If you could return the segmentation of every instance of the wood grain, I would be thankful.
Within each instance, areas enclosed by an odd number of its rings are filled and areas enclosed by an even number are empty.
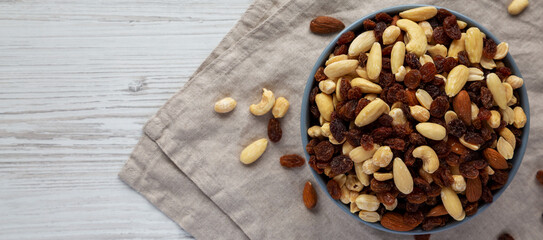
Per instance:
[[[104,0],[86,1],[64,0],[34,1],[0,0],[0,214],[0,239],[187,239],[192,237],[185,232],[117,178],[117,174],[139,138],[143,124],[186,82],[188,78],[234,24],[249,5],[251,0]],[[129,90],[129,84],[139,81],[143,82],[142,90],[135,92]]]

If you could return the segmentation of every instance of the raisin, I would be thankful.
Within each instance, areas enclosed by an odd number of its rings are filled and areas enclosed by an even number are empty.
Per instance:
[[[268,136],[271,142],[279,142],[282,137],[282,131],[281,127],[280,122],[278,119],[274,118],[270,118],[269,122],[268,123]]]
[[[392,125],[393,119],[390,115],[386,114],[382,114],[377,120],[381,125],[387,127],[391,127]]]
[[[460,51],[457,56],[458,60],[458,63],[469,67],[471,65],[471,61],[470,63],[468,55],[466,51]]]
[[[498,238],[498,240],[514,240],[514,239],[510,234],[506,233],[502,233]]]
[[[403,150],[405,147],[405,141],[399,138],[391,138],[384,141],[384,144],[389,146],[392,149],[403,151]]]
[[[346,140],[351,146],[356,147],[360,145],[360,140],[362,132],[359,130],[355,128],[353,128],[348,131],[344,133]]]
[[[479,172],[473,165],[468,162],[464,162],[460,164],[459,170],[462,176],[466,178],[473,179],[477,178],[479,174]]]
[[[404,213],[404,218],[403,218],[405,223],[410,226],[417,226],[420,224],[421,224],[425,217],[421,211],[418,211],[414,212],[408,212]]]
[[[483,185],[486,185],[487,184],[489,180],[489,176],[486,170],[480,170],[479,173],[480,180]]]
[[[394,183],[391,181],[379,181],[373,178],[370,182],[370,186],[371,190],[377,193],[383,192],[387,192],[391,191],[394,186]]]
[[[438,204],[438,200],[437,197],[428,197],[426,202],[424,203],[429,206],[434,206]]]
[[[353,100],[349,101],[348,101],[340,107],[338,105],[339,110],[337,111],[337,115],[342,119],[346,121],[351,121],[355,119],[356,115],[355,116],[355,112],[357,105],[357,101]],[[354,88],[348,91],[351,93],[351,90],[356,89],[360,89],[358,88]]]
[[[452,57],[447,57],[443,63],[443,71],[446,72],[450,72],[453,68],[457,66],[457,64],[458,64],[456,59]]]
[[[478,202],[475,202],[471,203],[467,203],[467,204],[464,210],[465,210],[466,216],[471,216],[475,214],[476,212],[477,214],[478,206]]]
[[[374,148],[373,138],[369,135],[362,135],[360,139],[360,146],[361,146],[366,150],[368,151]]]
[[[404,90],[405,99],[404,103],[408,104],[409,106],[413,106],[418,105],[419,102],[418,101],[416,97],[416,92],[413,90],[406,90],[405,92]]]
[[[395,77],[392,73],[388,72],[382,71],[379,76],[379,85],[381,85],[383,87],[388,87],[395,83]]]
[[[441,192],[441,187],[438,185],[434,183],[430,184],[430,186],[431,190],[427,192],[428,197],[436,197],[440,196]]]
[[[376,27],[376,23],[373,21],[369,19],[367,19],[363,21],[363,25],[366,31],[367,30],[372,30]]]
[[[310,107],[310,111],[312,115],[315,119],[318,119],[320,116],[320,111],[319,111],[317,106],[315,105],[311,105]]]
[[[384,57],[382,59],[382,69],[386,70],[390,70],[391,68],[390,58]]]
[[[423,220],[421,227],[424,231],[428,231],[440,226],[445,225],[447,220],[443,217],[428,217]]]
[[[347,128],[341,120],[337,118],[334,118],[330,123],[330,131],[333,137],[339,142],[343,141],[345,137],[344,134],[348,129]]]
[[[319,142],[319,140],[315,139],[311,139],[306,146],[306,152],[311,155],[314,154],[314,148]]]
[[[493,103],[493,99],[492,94],[489,89],[485,87],[482,87],[481,86],[479,98],[480,96],[480,102],[483,106],[484,107],[488,109],[492,108]]]
[[[382,50],[382,56],[386,56],[390,55],[393,48],[393,45],[391,45],[384,47]]]
[[[357,104],[357,106],[355,110],[355,115],[358,115],[362,109],[370,103],[370,101],[369,100],[365,98],[361,98],[361,100],[360,98]]]
[[[330,163],[328,162],[323,162],[317,161],[316,164],[317,168],[322,169],[324,169],[330,166]]]
[[[436,43],[444,45],[447,45],[452,41],[446,33],[443,27],[436,27],[433,31],[433,38]]]
[[[445,59],[444,57],[440,55],[437,55],[433,57],[434,64],[436,68],[437,73],[442,73],[443,71],[443,65],[445,61]]]
[[[331,170],[329,175],[336,176],[340,174],[343,174],[349,171],[353,168],[354,163],[353,162],[349,157],[344,155],[342,155],[334,157],[330,163]]]
[[[536,178],[539,183],[543,185],[543,170],[538,170],[536,174]]]
[[[481,130],[481,134],[483,138],[484,141],[486,142],[490,141],[493,137],[493,133],[495,136],[494,130],[489,127],[483,127]]]
[[[414,212],[418,211],[418,210],[420,206],[420,204],[410,203],[411,202],[406,202],[405,205],[406,211],[409,212]],[[406,196],[407,198],[407,195]]]
[[[379,127],[381,128],[374,129],[371,134],[372,137],[374,142],[376,143],[380,143],[391,136],[393,132],[392,128],[388,127]]]
[[[483,186],[481,198],[484,202],[489,203],[493,202],[493,195],[490,190],[490,189],[485,186]]]
[[[422,190],[426,192],[429,192],[431,189],[430,185],[427,181],[420,177],[415,177],[413,180],[414,186],[421,189]]]
[[[314,87],[310,92],[309,96],[309,100],[311,104],[314,104],[315,102],[315,98],[318,93],[319,93],[319,89],[318,87]]]
[[[432,149],[435,151],[439,158],[444,158],[450,154],[451,150],[449,146],[446,141],[440,141],[436,144],[432,145]]]
[[[394,20],[393,19],[389,14],[382,12],[376,14],[375,18],[377,21],[381,21],[386,23],[390,23]]]
[[[482,121],[486,121],[490,119],[491,115],[491,113],[487,108],[481,107],[479,110],[479,112],[477,116],[477,118],[478,118]]]
[[[426,84],[424,88],[432,98],[435,98],[441,95],[441,91],[439,87],[435,85],[430,84]]]
[[[342,81],[340,81],[340,87],[339,92],[341,95],[342,96],[348,96],[348,92],[351,88],[350,80],[346,78],[342,78]]]
[[[393,205],[396,199],[390,192],[381,192],[376,194],[378,201],[386,205]]]
[[[296,154],[288,154],[290,155],[285,155],[281,157],[280,158],[280,164],[283,166],[288,168],[297,167],[303,166],[305,162],[305,159],[302,157]]]
[[[324,73],[324,67],[319,67],[317,71],[314,76],[314,77],[317,82],[327,79],[327,77]]]
[[[395,83],[388,89],[387,94],[387,99],[386,97],[387,102],[391,103],[398,102],[404,102],[406,98],[406,93],[401,84]]]
[[[460,138],[464,135],[466,131],[466,127],[465,125],[460,119],[456,118],[455,118],[448,123],[448,133],[458,138]]]
[[[406,123],[406,124],[397,125],[393,126],[393,132],[396,136],[401,138],[406,137],[414,131],[412,130],[409,124],[410,123]]]
[[[489,59],[493,59],[497,51],[497,45],[493,40],[489,38],[485,38],[484,41],[483,56]]]
[[[444,79],[440,77],[434,76],[434,79],[432,80],[432,84],[439,87],[442,86],[446,85],[445,84],[445,83]]]
[[[453,15],[452,13],[445,9],[442,8],[438,10],[436,15],[436,19],[441,23],[448,17]]]
[[[359,66],[364,67],[366,66],[366,63],[368,59],[368,56],[365,54],[363,53],[358,56]]]
[[[416,159],[413,157],[412,152],[414,151],[415,147],[416,146],[410,146],[405,153],[404,156],[405,161],[403,162],[408,166],[413,166],[415,162]]]
[[[426,145],[426,140],[423,136],[418,133],[411,133],[409,136],[409,142],[414,145]]]
[[[319,174],[322,174],[323,172],[323,170],[317,167],[316,162],[317,164],[316,157],[313,155],[311,155],[309,161],[308,160],[308,165],[316,172]]]
[[[484,140],[480,134],[475,132],[467,131],[465,135],[464,134],[464,139],[466,142],[478,145],[480,145],[484,143]]]
[[[497,67],[496,69],[496,73],[501,80],[503,80],[508,77],[512,74],[511,69],[507,67]]]
[[[340,36],[337,42],[337,45],[341,45],[349,43],[355,38],[355,33],[353,31],[350,31],[346,32]]]
[[[439,96],[433,100],[430,108],[430,112],[431,116],[438,118],[442,118],[449,108],[449,102],[445,96]]]
[[[483,86],[482,81],[473,81],[475,82],[471,82],[467,88],[466,88],[468,92],[479,93],[482,86]]]
[[[508,178],[509,174],[507,171],[503,170],[495,170],[495,173],[491,176],[490,177],[491,180],[495,182],[503,185],[507,183]]]
[[[375,25],[374,32],[375,38],[380,42],[381,42],[383,33],[387,26],[385,22],[379,22]]]
[[[417,89],[420,83],[422,76],[419,70],[413,69],[414,70],[410,70],[405,76],[404,79],[404,83],[407,88],[411,90],[413,90]]]
[[[456,16],[452,15],[447,17],[446,17],[443,22],[443,27],[448,37],[455,40],[459,40],[461,37],[461,32],[459,27],[457,23]]]
[[[318,161],[323,161],[327,162],[331,160],[335,150],[333,145],[328,141],[322,141],[315,146],[314,149],[315,154]]]
[[[327,190],[329,194],[330,194],[332,198],[336,200],[340,199],[341,195],[341,190],[339,184],[334,180],[329,180],[327,184]]]
[[[421,189],[417,187],[415,187],[412,192],[408,194],[406,198],[408,202],[416,204],[420,204],[424,203],[427,199],[427,196],[425,192]]]
[[[420,63],[419,59],[416,54],[410,52],[405,55],[405,59],[404,59],[406,64],[413,69],[418,69],[421,67],[421,63]]]
[[[446,161],[449,166],[459,166],[461,161],[460,157],[457,155],[453,153],[451,154],[450,154],[446,157]]]
[[[430,238],[431,234],[423,234],[421,235],[414,235],[414,239],[417,240],[430,240]]]
[[[436,73],[437,75],[437,70],[433,62],[427,62],[420,68],[420,72],[422,76],[422,81],[425,82],[429,82],[434,80],[434,77]]]
[[[340,55],[347,54],[348,52],[348,46],[347,48],[346,44],[341,45],[337,46],[336,46],[333,53],[335,53],[333,54],[337,56]]]
[[[451,186],[454,182],[454,178],[453,180],[452,174],[449,168],[447,167],[440,166],[432,175],[433,177],[436,176],[438,177],[443,186],[448,187],[446,186]]]

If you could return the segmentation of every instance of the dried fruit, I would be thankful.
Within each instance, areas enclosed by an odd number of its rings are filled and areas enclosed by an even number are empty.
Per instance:
[[[270,118],[269,122],[268,123],[268,136],[271,142],[279,142],[282,136],[282,131],[281,127],[280,122],[278,119],[274,118]]]
[[[327,190],[329,194],[330,194],[332,198],[336,200],[340,199],[341,195],[341,190],[339,185],[336,181],[332,180],[329,180],[327,184]]]
[[[425,219],[422,224],[421,228],[426,231],[428,231],[433,229],[436,227],[444,226],[446,224],[448,217],[449,216],[441,216],[437,217],[433,217],[425,218]]]
[[[330,163],[331,171],[330,170],[330,175],[335,176],[341,174],[343,174],[349,171],[353,168],[354,164],[354,163],[348,156],[342,155],[340,155],[333,158]]]
[[[327,16],[320,16],[313,19],[310,24],[310,29],[313,33],[320,34],[328,34],[340,31],[345,28],[345,25],[339,20],[335,18]]]
[[[370,186],[371,190],[377,193],[383,192],[387,192],[391,191],[394,186],[394,183],[391,181],[379,181],[374,178],[373,178],[370,183]]]
[[[369,19],[367,19],[363,21],[363,25],[365,30],[373,30],[375,28],[376,24],[375,22]]]
[[[311,183],[312,182],[307,181],[304,186],[303,195],[303,201],[305,206],[309,209],[310,209],[314,208],[317,202],[317,196],[316,192]]]
[[[336,46],[334,50],[333,54],[337,56],[345,54],[349,53],[348,52],[348,47],[344,44],[342,45]]]
[[[536,174],[536,178],[539,183],[543,185],[543,170],[538,170]]]
[[[478,177],[479,173],[479,171],[469,162],[465,162],[460,164],[459,170],[462,176],[468,179],[474,179]]]
[[[382,12],[376,14],[375,18],[377,21],[381,21],[386,23],[390,23],[394,20],[393,19],[389,14]]]
[[[452,15],[447,17],[443,20],[443,26],[444,30],[448,37],[455,40],[459,40],[461,37],[461,32],[459,27],[457,23],[456,16]]]
[[[313,147],[315,154],[316,157],[318,161],[322,161],[327,162],[331,160],[333,156],[335,150],[333,145],[328,141],[323,141],[319,143],[314,147]]]
[[[443,96],[440,96],[433,100],[433,101],[429,110],[432,117],[440,118],[444,116],[446,112],[449,108],[449,103],[447,97]]]
[[[405,54],[405,57],[404,61],[407,65],[413,69],[419,69],[421,66],[421,64],[417,55],[413,53],[409,52]]]
[[[427,200],[427,196],[425,192],[419,188],[415,187],[411,193],[407,194],[407,195],[406,199],[411,203],[417,204],[421,204],[425,202]]]
[[[483,40],[484,45],[483,50],[483,56],[489,59],[493,59],[497,51],[497,45],[493,40],[489,38],[486,38],[484,39]]]
[[[460,51],[457,56],[458,60],[458,63],[466,66],[470,66],[471,64],[468,57],[467,53],[464,49],[464,51]]]
[[[444,28],[442,27],[435,27],[433,31],[433,39],[434,39],[436,43],[440,44],[447,45],[452,41],[446,33]]]
[[[514,238],[508,233],[502,233],[498,238],[498,240],[514,240]]]
[[[327,79],[327,77],[324,73],[324,67],[319,67],[314,76],[314,77],[317,82]],[[317,89],[318,91],[318,88]],[[315,94],[316,96],[316,93]]]
[[[330,131],[332,135],[338,142],[342,142],[344,139],[345,138],[344,133],[345,132],[348,130],[347,128],[341,120],[337,118],[334,118],[330,123]]]
[[[374,30],[375,37],[378,41],[382,41],[383,32],[384,32],[387,26],[386,23],[382,22],[378,22],[375,27]]]
[[[406,74],[404,78],[404,83],[409,89],[414,90],[419,86],[422,76],[419,70],[413,69]]]
[[[355,33],[353,31],[350,31],[346,32],[340,36],[337,42],[337,45],[341,45],[350,43],[355,37]]]
[[[433,62],[427,62],[420,68],[420,72],[422,77],[422,81],[427,83],[428,82],[433,81],[434,79],[435,74],[437,74],[437,70]]]
[[[288,168],[297,167],[303,166],[305,162],[305,159],[299,155],[295,154],[288,154],[290,155],[285,155],[281,157],[280,158],[280,164],[283,166]]]
[[[417,240],[429,240],[431,235],[432,234],[424,234],[422,235],[414,235],[414,239]]]

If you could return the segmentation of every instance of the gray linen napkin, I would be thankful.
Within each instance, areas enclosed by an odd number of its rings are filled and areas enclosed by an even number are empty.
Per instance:
[[[356,221],[342,211],[318,188],[319,202],[316,209],[309,211],[301,204],[301,191],[306,180],[313,180],[308,167],[287,170],[278,165],[278,158],[285,153],[303,153],[299,132],[300,107],[303,88],[309,73],[316,59],[333,36],[316,36],[308,32],[308,23],[316,15],[329,15],[338,17],[348,24],[365,15],[382,8],[396,5],[395,1],[346,1],[342,2],[289,0],[254,29],[246,28],[246,34],[231,46],[224,44],[202,70],[149,121],[144,130],[149,139],[144,137],[119,175],[122,180],[141,193],[161,210],[197,238],[229,237],[238,238],[244,234],[251,239],[274,238],[353,238],[363,236],[373,239],[388,239],[400,237],[375,230]],[[531,129],[531,138],[522,166],[510,187],[490,208],[469,222],[453,230],[437,234],[437,239],[494,239],[502,231],[508,231],[520,239],[537,239],[543,236],[541,217],[543,206],[541,199],[543,191],[534,180],[535,169],[543,168],[541,142],[537,137],[543,130],[543,123],[534,120]],[[507,1],[425,1],[424,3],[442,6],[464,13],[485,26],[499,38],[510,43],[510,50],[521,70],[529,90],[532,119],[542,117],[540,104],[543,85],[538,77],[542,74],[542,20],[537,11],[542,4],[535,1],[520,17],[510,17],[505,10]],[[266,124],[269,117],[255,117],[248,112],[248,105],[259,101],[262,86],[273,90],[277,96],[285,96],[291,103],[291,109],[282,121],[284,137],[278,144],[271,143],[261,159],[249,166],[242,165],[238,160],[241,149],[253,140],[266,136]],[[219,115],[213,112],[212,106],[215,101],[227,95],[238,99],[238,107],[231,114]],[[262,16],[263,11],[252,16]]]

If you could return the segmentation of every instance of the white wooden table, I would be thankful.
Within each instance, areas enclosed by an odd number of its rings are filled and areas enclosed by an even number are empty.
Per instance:
[[[142,126],[188,79],[193,72],[229,30],[249,5],[252,0],[98,0],[88,1],[66,0],[0,0],[0,239],[183,239],[192,237],[118,179],[117,174],[128,157],[141,134]],[[129,84],[144,83],[140,91],[129,91]]]

